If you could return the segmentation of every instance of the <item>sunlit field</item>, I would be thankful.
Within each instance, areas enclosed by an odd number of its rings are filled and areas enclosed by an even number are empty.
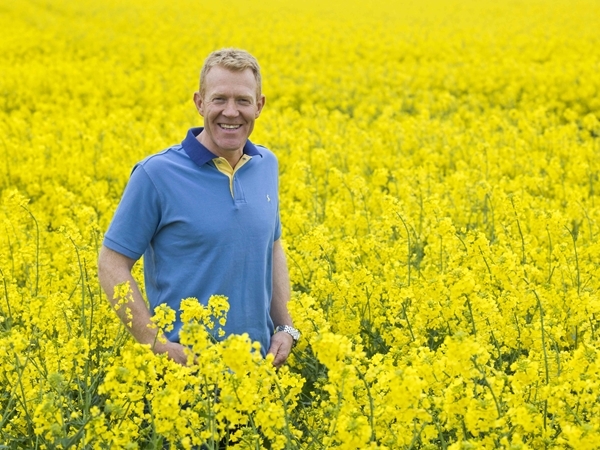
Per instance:
[[[249,2],[69,0],[0,0],[0,449],[216,449],[225,445],[233,449],[594,449],[600,446],[600,3],[595,0],[482,0]],[[208,309],[187,301],[183,340],[199,357],[183,368],[133,341],[102,293],[96,277],[98,249],[135,162],[182,140],[190,127],[203,125],[191,101],[202,63],[208,52],[228,45],[251,51],[261,63],[267,103],[250,140],[270,148],[279,157],[281,217],[293,291],[290,311],[303,337],[284,367],[277,372],[245,336],[233,336],[217,344],[209,339],[205,327],[218,326],[228,307],[216,291]],[[169,311],[159,311],[156,327],[169,327]],[[143,263],[134,266],[141,283]]]

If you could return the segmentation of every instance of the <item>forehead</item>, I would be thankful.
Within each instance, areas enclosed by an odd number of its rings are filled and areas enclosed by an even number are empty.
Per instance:
[[[248,68],[241,71],[233,71],[220,66],[215,66],[209,70],[205,77],[205,94],[209,95],[217,93],[228,94],[233,93],[237,95],[248,95],[255,96],[257,91],[257,83],[252,70]]]

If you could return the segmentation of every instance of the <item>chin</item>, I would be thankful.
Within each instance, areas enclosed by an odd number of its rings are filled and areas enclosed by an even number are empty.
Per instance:
[[[243,148],[247,140],[247,138],[245,139],[237,139],[233,141],[231,140],[225,140],[218,142],[217,143],[218,146],[224,150],[233,151]]]

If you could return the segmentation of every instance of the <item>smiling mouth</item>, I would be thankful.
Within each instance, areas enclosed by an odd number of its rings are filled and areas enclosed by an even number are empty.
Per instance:
[[[226,130],[235,130],[241,128],[242,125],[238,124],[219,124],[219,127]]]

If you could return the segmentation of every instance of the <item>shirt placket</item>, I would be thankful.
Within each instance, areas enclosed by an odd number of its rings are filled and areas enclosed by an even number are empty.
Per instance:
[[[239,177],[236,176],[238,171],[252,158],[251,156],[244,154],[236,165],[235,169],[233,169],[227,160],[222,157],[215,158],[214,161],[215,166],[220,172],[228,177],[230,193],[235,203],[245,203],[245,196],[242,187],[239,182]]]

